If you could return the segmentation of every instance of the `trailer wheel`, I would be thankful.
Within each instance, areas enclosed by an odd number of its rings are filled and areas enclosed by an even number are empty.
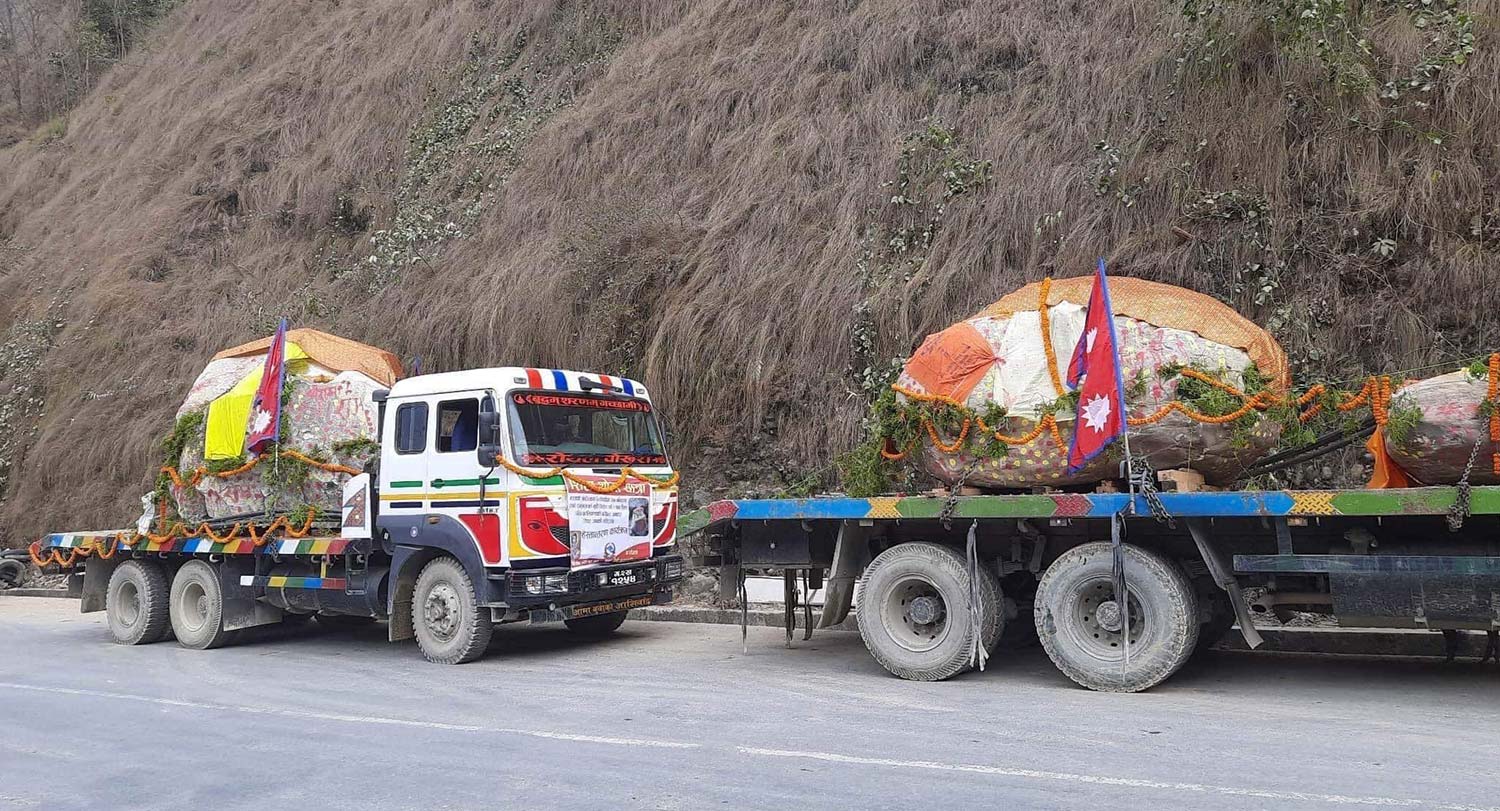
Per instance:
[[[230,640],[231,634],[224,629],[224,603],[217,570],[214,565],[202,560],[191,560],[179,568],[172,582],[170,601],[171,626],[179,644],[187,648],[203,650],[220,647]]]
[[[1003,622],[994,578],[982,575],[978,581],[982,623],[976,623],[968,610],[970,578],[965,559],[946,547],[924,542],[902,543],[878,555],[863,574],[857,618],[862,638],[874,659],[892,674],[907,680],[939,681],[956,675],[970,668],[974,637],[989,645],[1000,636]]]
[[[439,557],[426,564],[417,578],[412,601],[413,626],[420,649],[429,661],[442,664],[458,664],[474,661],[484,654],[493,633],[493,623],[488,609],[479,606],[474,586],[463,567],[451,557]]]
[[[1089,689],[1110,692],[1136,692],[1153,687],[1177,671],[1193,653],[1200,628],[1196,593],[1184,573],[1170,561],[1153,552],[1130,544],[1124,547],[1127,582],[1130,593],[1128,622],[1114,597],[1110,543],[1089,543],[1070,550],[1049,566],[1040,583],[1035,605],[1035,621],[1042,645],[1056,666],[1074,682]],[[1129,632],[1129,664],[1124,664],[1123,636]]]
[[[109,580],[106,592],[106,614],[108,627],[115,641],[121,644],[134,645],[154,643],[163,640],[171,628],[168,614],[169,586],[164,571],[152,560],[129,560],[116,567]]]
[[[621,626],[627,617],[628,611],[622,611],[606,614],[565,620],[564,623],[568,630],[585,637],[602,637],[611,634]]]

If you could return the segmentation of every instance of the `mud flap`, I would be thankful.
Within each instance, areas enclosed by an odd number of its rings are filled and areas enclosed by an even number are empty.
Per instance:
[[[103,612],[106,608],[106,597],[109,580],[121,560],[121,555],[108,559],[95,557],[85,562],[80,593],[80,613]],[[70,592],[72,582],[70,577]]]
[[[856,584],[863,569],[869,562],[868,553],[869,528],[860,526],[856,522],[844,521],[839,528],[830,573],[825,586],[824,605],[816,626],[820,629],[833,627],[841,623],[847,618],[851,608]]]
[[[253,559],[242,560],[237,557],[225,556],[225,560],[215,566],[223,599],[223,628],[227,631],[280,623],[285,615],[281,609],[255,599],[253,589],[240,585],[241,575],[255,575],[255,563]]]

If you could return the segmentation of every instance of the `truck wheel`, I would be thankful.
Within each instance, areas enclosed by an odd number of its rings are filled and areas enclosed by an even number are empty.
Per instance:
[[[602,637],[611,634],[621,626],[627,617],[628,611],[621,611],[612,613],[566,620],[564,624],[570,631],[586,637]]]
[[[439,557],[426,564],[419,575],[415,586],[412,606],[414,631],[420,648],[429,661],[444,664],[458,664],[474,661],[483,655],[491,639],[493,624],[489,610],[479,606],[473,584],[461,565],[451,557]]]
[[[971,667],[971,650],[975,637],[989,644],[999,637],[1003,623],[994,577],[980,576],[979,589],[982,623],[976,623],[968,610],[970,578],[965,558],[945,547],[925,542],[910,542],[885,550],[866,568],[862,580],[857,618],[862,638],[874,659],[892,674],[907,680],[935,681],[949,678]]]
[[[192,560],[183,565],[177,572],[172,582],[170,601],[171,626],[179,644],[187,648],[203,650],[220,647],[230,639],[230,633],[223,628],[223,596],[215,566],[203,560]]]
[[[106,612],[108,628],[117,643],[129,645],[147,644],[161,641],[170,630],[168,602],[169,586],[164,572],[154,561],[128,560],[116,567],[109,580],[106,593]]]
[[[27,571],[27,566],[23,561],[7,558],[0,560],[0,587],[17,587],[26,579]]]
[[[1139,692],[1159,683],[1178,670],[1192,654],[1200,628],[1196,593],[1184,573],[1172,562],[1155,553],[1133,545],[1124,546],[1127,582],[1131,596],[1127,623],[1114,596],[1110,543],[1089,543],[1070,550],[1049,566],[1041,581],[1035,603],[1035,622],[1042,645],[1056,666],[1073,681],[1092,690],[1112,692]],[[1129,629],[1129,664],[1124,665],[1123,634]]]

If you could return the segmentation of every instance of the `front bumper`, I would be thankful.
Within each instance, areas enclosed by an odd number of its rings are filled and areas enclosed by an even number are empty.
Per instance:
[[[670,601],[671,585],[681,580],[685,570],[682,555],[671,555],[630,563],[573,570],[563,567],[507,571],[498,585],[498,600],[505,608],[522,611],[542,608],[557,610],[585,604],[604,603],[632,598],[655,597],[664,593]]]

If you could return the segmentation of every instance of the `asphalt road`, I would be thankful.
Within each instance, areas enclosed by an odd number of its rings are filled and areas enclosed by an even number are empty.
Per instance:
[[[746,656],[736,627],[631,622],[609,641],[585,643],[554,627],[500,629],[487,659],[457,668],[429,665],[411,644],[386,644],[382,626],[349,633],[304,628],[218,651],[187,651],[170,642],[134,648],[109,643],[101,614],[79,615],[72,601],[0,596],[0,809],[514,809],[1080,809],[1296,809],[1355,808],[1470,809],[1500,807],[1500,667],[1218,653],[1146,695],[1091,694],[1067,682],[1035,651],[947,683],[917,684],[889,678],[866,654],[856,633],[826,633],[786,651],[777,629],[752,628]]]

